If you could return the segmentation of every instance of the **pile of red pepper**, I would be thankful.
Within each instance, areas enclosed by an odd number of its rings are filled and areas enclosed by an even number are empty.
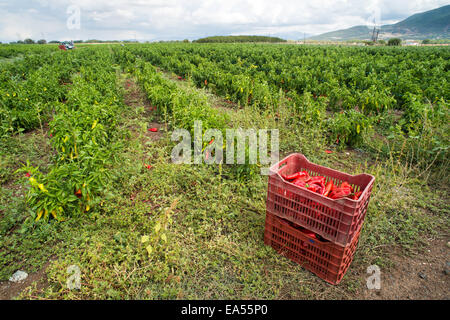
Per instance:
[[[306,235],[313,239],[318,240],[322,242],[329,242],[329,240],[327,240],[318,234],[315,233],[307,229],[295,224],[292,222],[288,220],[284,219],[282,219],[284,222],[288,224],[292,227],[300,231],[305,235]],[[302,245],[306,247],[308,246],[308,243],[304,242],[302,242]]]
[[[353,187],[349,183],[345,181],[339,186],[335,185],[332,180],[325,184],[326,178],[322,176],[310,176],[307,171],[301,171],[295,173],[291,175],[282,175],[283,179],[294,184],[294,185],[305,188],[311,191],[315,192],[332,199],[338,199],[342,198],[347,197],[353,200],[358,200],[363,191],[361,191],[354,193]]]

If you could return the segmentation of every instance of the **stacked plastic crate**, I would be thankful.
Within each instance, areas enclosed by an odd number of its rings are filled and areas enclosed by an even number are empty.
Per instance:
[[[337,284],[341,281],[353,259],[366,213],[375,178],[367,173],[354,176],[309,162],[305,156],[300,154],[292,154],[281,161],[270,169],[268,188],[266,220],[264,239],[265,244],[272,246],[276,251],[301,265],[331,284]],[[327,182],[332,179],[336,186],[346,181],[352,186],[355,192],[362,191],[358,200],[353,200],[349,198],[332,199],[293,184],[283,179],[281,175],[289,175],[301,171],[306,171],[312,176],[324,176]]]

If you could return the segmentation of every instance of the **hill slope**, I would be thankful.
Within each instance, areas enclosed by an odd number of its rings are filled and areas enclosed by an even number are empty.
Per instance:
[[[450,5],[449,5],[421,13],[415,14],[395,24],[389,25],[382,25],[380,33],[380,38],[399,37],[405,39],[423,39],[428,38],[432,39],[441,38],[450,38]],[[316,36],[311,37],[308,39],[317,40],[354,40],[352,39],[365,40],[370,39],[372,32],[372,30],[365,26],[356,26],[350,28],[326,33]]]

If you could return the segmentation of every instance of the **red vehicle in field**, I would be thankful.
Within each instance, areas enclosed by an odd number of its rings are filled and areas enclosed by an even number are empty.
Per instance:
[[[59,49],[63,50],[67,51],[65,50],[70,50],[75,48],[74,43],[73,45],[73,41],[63,41],[63,43],[62,41],[58,47]]]

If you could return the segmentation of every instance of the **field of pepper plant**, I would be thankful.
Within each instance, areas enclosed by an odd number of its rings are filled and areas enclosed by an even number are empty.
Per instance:
[[[0,45],[0,297],[24,299],[367,299],[448,298],[448,276],[442,271],[448,267],[449,215],[449,147],[450,51],[444,47],[358,47],[270,44],[153,43],[149,44],[78,45],[75,50],[63,51],[52,45]],[[342,282],[336,286],[331,285],[265,246],[263,240],[268,177],[260,174],[260,164],[174,164],[170,154],[177,142],[170,139],[174,129],[194,130],[194,121],[202,120],[203,134],[208,129],[279,129],[280,158],[296,152],[304,154],[310,161],[351,174],[370,173],[376,178],[355,258]],[[372,265],[378,265],[382,274],[382,289],[375,292],[366,288],[367,268]],[[6,283],[16,270],[26,271],[29,275],[25,283],[14,287]],[[71,266],[79,268],[81,287],[75,291],[68,288]]]

